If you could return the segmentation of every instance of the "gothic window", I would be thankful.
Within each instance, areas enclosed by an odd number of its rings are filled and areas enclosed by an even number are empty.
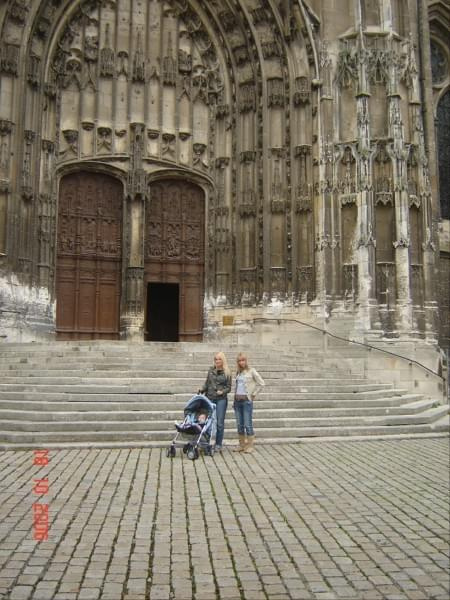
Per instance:
[[[444,51],[441,45],[431,40],[431,58],[432,80],[433,84],[437,85],[441,83],[446,79],[448,72],[448,60]]]
[[[447,90],[438,103],[436,124],[437,136],[438,157],[439,171],[439,181],[441,217],[448,219],[450,218],[450,90]]]

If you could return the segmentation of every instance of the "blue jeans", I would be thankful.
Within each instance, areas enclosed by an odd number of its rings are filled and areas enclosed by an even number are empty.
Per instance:
[[[225,415],[227,408],[228,401],[226,397],[224,398],[216,399],[211,401],[216,405],[216,418],[217,422],[216,443],[217,446],[222,446],[224,435],[224,431]]]
[[[236,401],[235,399],[233,406],[235,414],[237,425],[238,434],[243,435],[253,436],[254,434],[252,419],[253,411],[253,401],[249,400],[242,400]]]

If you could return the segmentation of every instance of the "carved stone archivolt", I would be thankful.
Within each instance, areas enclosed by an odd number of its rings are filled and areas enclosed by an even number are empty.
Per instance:
[[[59,200],[59,183],[66,173],[91,171],[120,177],[123,188],[123,264],[121,285],[126,315],[138,321],[145,310],[145,285],[171,275],[164,264],[198,265],[189,277],[177,270],[178,279],[206,282],[194,288],[213,310],[216,305],[264,304],[274,298],[283,302],[326,302],[357,310],[377,300],[388,313],[398,300],[407,305],[414,293],[408,279],[414,265],[424,264],[422,276],[433,289],[433,260],[423,261],[420,252],[433,253],[437,246],[427,151],[429,131],[422,119],[431,113],[420,88],[426,62],[415,22],[399,33],[381,10],[379,27],[357,22],[352,10],[325,26],[308,3],[204,0],[88,1],[49,0],[45,2],[9,1],[1,17],[0,68],[0,217],[7,231],[11,265],[23,264],[34,277],[45,263],[49,273],[46,285],[51,286],[51,271],[56,265],[54,212]],[[57,251],[70,252],[79,244],[89,253],[112,249],[110,226],[80,204],[81,215],[62,212]],[[431,52],[435,90],[445,85],[449,57],[435,42]],[[86,196],[104,198],[109,185],[98,190],[91,181]],[[39,239],[24,242],[35,229]],[[82,233],[78,241],[74,227],[74,218]],[[395,317],[384,317],[394,327]],[[67,199],[71,189],[62,187]]]

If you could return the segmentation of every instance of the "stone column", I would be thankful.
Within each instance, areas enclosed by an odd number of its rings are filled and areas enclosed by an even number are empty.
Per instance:
[[[369,110],[369,87],[367,69],[367,60],[368,56],[362,31],[359,32],[357,49],[358,63],[358,86],[356,95],[357,111],[357,145],[356,149],[357,161],[358,221],[359,238],[358,243],[358,273],[359,325],[364,332],[371,329],[373,318],[372,312],[375,308],[374,290],[375,278],[375,244],[373,233],[374,212],[373,210],[372,161],[374,150],[371,146]]]
[[[410,332],[412,327],[412,306],[410,290],[410,267],[409,248],[410,244],[409,229],[409,209],[407,183],[407,160],[409,149],[404,140],[404,129],[400,107],[401,99],[398,87],[399,58],[394,49],[392,34],[389,40],[390,52],[388,87],[389,137],[393,140],[388,146],[388,152],[392,160],[393,168],[394,200],[396,224],[396,239],[393,243],[395,250],[397,296],[397,330],[405,333]]]
[[[125,251],[127,259],[124,296],[125,300],[121,317],[121,330],[125,339],[138,342],[144,341],[144,322],[145,316],[144,297],[144,238],[145,216],[145,204],[148,198],[148,191],[146,174],[142,168],[142,156],[144,145],[145,124],[140,123],[131,123],[130,171],[128,178],[128,199],[126,221],[127,230],[126,247]]]

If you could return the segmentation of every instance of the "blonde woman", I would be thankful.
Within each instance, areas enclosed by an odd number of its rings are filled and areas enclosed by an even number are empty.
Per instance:
[[[216,436],[215,451],[221,451],[224,435],[224,430],[225,416],[228,402],[227,395],[231,389],[231,373],[225,356],[223,352],[219,352],[214,355],[214,364],[208,371],[205,383],[199,392],[205,394],[211,402],[213,402],[216,406],[217,431]]]
[[[234,451],[249,453],[253,451],[254,437],[253,423],[252,419],[253,415],[253,402],[265,384],[264,380],[254,368],[249,367],[247,356],[241,352],[237,357],[237,365],[236,380],[235,397],[233,406],[235,414],[239,439],[239,446]]]

